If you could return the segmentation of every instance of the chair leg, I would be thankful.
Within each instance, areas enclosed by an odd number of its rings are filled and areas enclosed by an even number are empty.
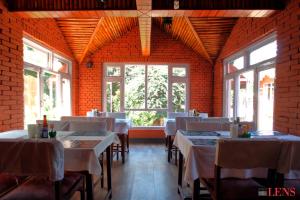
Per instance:
[[[80,190],[80,198],[81,200],[85,200],[86,199],[85,196],[85,190],[83,189],[84,190]]]
[[[126,134],[126,139],[127,149],[127,153],[129,153],[129,131],[127,135]]]
[[[119,144],[117,144],[116,152],[117,156],[117,160],[119,160]]]
[[[104,157],[102,152],[101,154],[101,158],[100,162],[101,168],[102,169],[101,172],[100,182],[101,188],[104,188],[104,170],[103,170],[104,168],[103,165],[104,167],[103,162]]]

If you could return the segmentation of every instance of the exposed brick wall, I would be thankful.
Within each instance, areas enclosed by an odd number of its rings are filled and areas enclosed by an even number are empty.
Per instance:
[[[300,0],[292,0],[284,11],[282,11],[268,18],[260,19],[245,18],[239,19],[223,49],[214,67],[215,71],[214,78],[215,79],[214,86],[214,115],[218,116],[222,115],[223,71],[223,60],[230,55],[258,40],[267,35],[271,32],[276,31],[277,35],[277,39],[278,49],[277,48],[275,93],[274,128],[277,130],[289,133],[300,134],[300,30]]]
[[[142,63],[146,62],[153,63],[185,63],[190,65],[190,108],[195,108],[203,112],[207,112],[212,115],[212,66],[193,51],[179,41],[173,39],[167,34],[163,32],[157,27],[153,26],[152,28],[151,47],[151,57],[143,57],[141,54],[141,47],[138,27],[134,28],[130,33],[103,47],[91,57],[94,63],[94,67],[90,69],[86,68],[85,63],[80,66],[79,73],[80,74],[79,81],[79,115],[85,115],[88,110],[95,108],[102,110],[102,77],[103,63],[108,62],[133,62]]]
[[[24,87],[23,78],[23,44],[22,39],[25,32],[41,42],[67,56],[72,59],[74,59],[61,33],[58,29],[53,19],[38,20],[28,19],[21,19],[7,12],[2,0],[0,0],[0,131],[23,128],[24,109],[23,94]],[[76,111],[76,102],[73,109]],[[77,69],[75,64],[75,71]],[[78,75],[74,77],[78,78]]]

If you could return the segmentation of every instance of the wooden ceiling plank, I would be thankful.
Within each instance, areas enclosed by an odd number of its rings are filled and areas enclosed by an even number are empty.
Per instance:
[[[101,26],[104,19],[105,18],[101,18],[98,22],[91,36],[89,41],[84,50],[80,59],[80,62],[81,64],[84,59],[87,53],[88,52],[91,45],[95,36],[98,32],[99,31]]]
[[[196,31],[195,31],[193,26],[190,21],[188,17],[184,17],[184,20],[185,18],[187,25],[188,23],[188,26],[191,30],[200,47],[203,49],[203,52],[207,60],[212,64],[213,64],[213,62],[209,54],[208,54],[206,49],[205,46],[204,46],[202,41],[199,37]]]

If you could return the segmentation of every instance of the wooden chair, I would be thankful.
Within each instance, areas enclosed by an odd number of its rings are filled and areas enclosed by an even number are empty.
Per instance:
[[[0,198],[6,194],[10,191],[17,187],[25,181],[27,177],[25,176],[16,176],[11,174],[5,173],[0,173]]]
[[[207,186],[212,198],[216,200],[223,199],[259,199],[258,193],[259,189],[263,187],[251,178],[243,179],[238,177],[222,178],[222,169],[247,169],[262,168],[274,171],[276,170],[281,148],[281,143],[277,140],[242,139],[221,139],[217,145],[215,163],[215,177],[211,179],[202,178],[201,182]],[[266,179],[268,175],[266,172]]]
[[[79,173],[68,172],[64,173],[64,149],[62,143],[56,140],[49,140],[41,139],[39,140],[28,139],[24,140],[4,140],[0,141],[0,155],[1,171],[12,175],[21,176],[28,176],[29,178],[23,183],[3,196],[1,199],[6,200],[13,200],[18,199],[23,200],[39,200],[52,199],[50,200],[70,199],[76,191],[79,191],[81,195],[81,199],[85,200],[84,180],[84,176]]]

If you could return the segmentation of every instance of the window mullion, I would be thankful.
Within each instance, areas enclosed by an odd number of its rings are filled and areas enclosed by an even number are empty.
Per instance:
[[[147,111],[148,107],[148,102],[147,104],[148,98],[148,65],[145,65],[145,108]]]

